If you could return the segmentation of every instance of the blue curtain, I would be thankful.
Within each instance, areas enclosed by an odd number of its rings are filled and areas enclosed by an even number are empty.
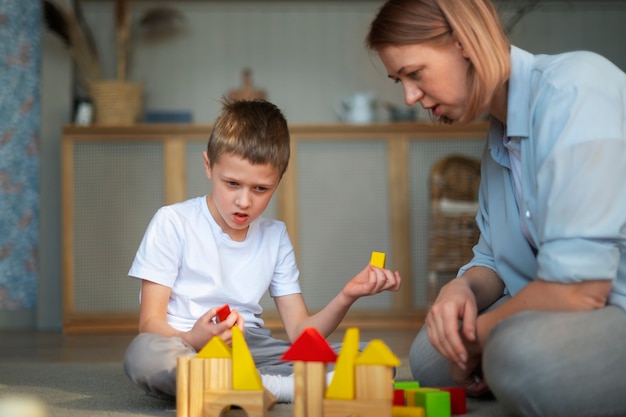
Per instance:
[[[37,0],[0,0],[0,310],[13,310],[32,309],[36,308],[38,276],[37,254],[38,250],[39,204],[39,150],[40,118],[40,64],[41,2]]]

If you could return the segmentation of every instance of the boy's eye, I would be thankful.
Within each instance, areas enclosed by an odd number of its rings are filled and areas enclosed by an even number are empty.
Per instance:
[[[259,192],[263,192],[267,191],[268,188],[266,187],[261,186],[258,186],[254,188]]]
[[[238,183],[234,181],[226,181],[228,185],[234,187],[238,186]]]

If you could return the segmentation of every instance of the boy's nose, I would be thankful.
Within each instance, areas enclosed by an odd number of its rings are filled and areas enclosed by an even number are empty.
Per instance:
[[[245,208],[249,207],[251,200],[249,194],[249,192],[245,190],[242,190],[238,195],[236,200],[236,204],[241,208]]]

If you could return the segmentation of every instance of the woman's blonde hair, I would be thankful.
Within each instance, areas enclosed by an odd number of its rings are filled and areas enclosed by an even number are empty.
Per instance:
[[[466,112],[459,121],[464,122],[473,121],[486,111],[496,91],[506,83],[510,75],[510,44],[502,28],[496,9],[490,0],[388,0],[379,10],[371,24],[366,40],[366,46],[371,50],[378,51],[386,46],[418,44],[418,43],[450,41],[453,33],[462,46],[470,62],[467,79],[469,101]]]

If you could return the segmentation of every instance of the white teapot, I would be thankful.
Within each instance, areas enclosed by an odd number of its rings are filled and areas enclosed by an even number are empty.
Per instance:
[[[341,121],[349,123],[369,123],[376,120],[377,103],[376,96],[373,92],[359,92],[339,101],[336,111]]]

